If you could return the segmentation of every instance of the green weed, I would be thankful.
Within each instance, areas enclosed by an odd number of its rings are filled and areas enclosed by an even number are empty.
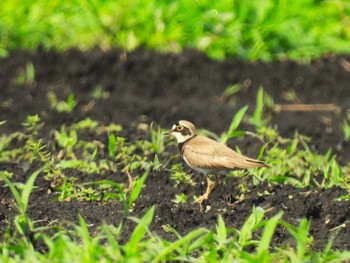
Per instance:
[[[165,142],[163,134],[164,134],[164,130],[159,127],[155,128],[153,123],[151,123],[151,124],[148,128],[148,125],[145,125],[145,131],[149,132],[150,136],[150,139],[137,141],[138,148],[139,146],[145,154],[155,154],[159,158],[164,151],[165,149]]]
[[[274,107],[274,104],[272,98],[265,93],[263,87],[259,87],[256,100],[256,104],[255,109],[253,115],[249,118],[249,122],[257,127],[257,128],[262,127],[266,127],[266,126],[270,121],[271,117],[266,117],[264,114],[264,110],[268,108],[270,108],[270,109]]]
[[[307,257],[307,253],[310,249],[312,246],[313,242],[313,238],[309,236],[309,232],[310,224],[306,219],[302,219],[298,227],[288,224],[285,222],[281,222],[282,225],[286,227],[286,228],[296,240],[296,254],[293,250],[293,254],[291,251],[286,251],[282,252],[284,253],[288,256],[290,260],[295,261],[299,261],[299,262],[303,260]]]
[[[349,251],[340,252],[332,249],[332,238],[324,251],[313,251],[313,237],[309,234],[310,222],[302,218],[297,227],[283,221],[281,212],[269,218],[263,208],[255,207],[240,229],[231,228],[225,224],[223,216],[218,216],[217,223],[210,229],[197,228],[184,236],[171,226],[165,224],[163,229],[175,235],[176,239],[171,241],[163,239],[149,229],[155,215],[156,207],[151,207],[140,220],[132,216],[133,209],[151,171],[164,171],[163,159],[167,154],[167,143],[162,136],[162,129],[151,126],[149,132],[149,138],[130,143],[118,133],[123,129],[120,125],[112,124],[105,126],[96,121],[87,118],[71,125],[63,125],[59,131],[53,131],[54,137],[43,140],[43,125],[38,115],[27,116],[23,126],[24,131],[0,136],[0,162],[23,162],[30,167],[35,162],[39,163],[43,168],[33,173],[25,184],[11,182],[14,172],[10,171],[0,171],[0,176],[14,196],[19,212],[13,222],[16,233],[12,235],[9,227],[4,236],[4,242],[0,244],[0,261],[25,261],[40,262],[65,260],[69,262],[110,261],[117,261],[122,258],[129,261],[165,262],[169,261],[192,262],[230,262],[235,260],[245,262],[276,262],[281,261],[304,262],[337,262],[350,260]],[[258,135],[268,139],[268,143],[262,145],[258,158],[267,162],[271,167],[246,171],[233,172],[233,175],[242,177],[239,187],[242,194],[249,192],[248,174],[252,175],[252,183],[257,184],[263,182],[286,184],[291,184],[297,187],[316,187],[327,188],[337,186],[350,190],[350,164],[343,166],[338,163],[331,150],[322,155],[310,149],[309,144],[311,139],[296,132],[293,138],[281,138],[275,129],[268,126],[269,118],[267,110],[273,110],[274,103],[260,88],[257,97],[257,105],[252,116],[244,118],[247,112],[247,106],[241,108],[233,118],[227,133],[211,136],[224,142],[233,137],[248,134],[237,129],[243,120],[250,120],[255,127]],[[86,221],[80,216],[79,224],[67,229],[54,229],[54,234],[49,236],[44,228],[37,228],[27,213],[30,192],[35,188],[34,181],[40,172],[50,182],[52,186],[58,192],[58,200],[111,201],[121,202],[124,206],[122,219],[115,226],[101,225],[92,236]],[[93,173],[97,175],[114,172],[133,174],[128,186],[109,180],[83,181],[79,176]],[[181,164],[171,166],[170,175],[176,187],[180,184],[191,186],[196,185],[190,175],[185,173]],[[290,233],[295,247],[272,245],[272,239],[277,227],[281,227]],[[129,239],[121,241],[128,220],[132,220],[136,225]],[[187,202],[187,195],[180,193],[171,200],[179,206]],[[45,243],[46,251],[37,251],[34,244],[39,240]],[[80,140],[83,132],[88,132],[92,139],[88,141]],[[74,176],[68,176],[68,171],[74,171]],[[341,199],[349,199],[344,195]],[[7,125],[3,121],[0,125]]]
[[[116,138],[114,134],[110,134],[108,137],[108,149],[109,155],[111,158],[115,158],[116,156]]]
[[[20,158],[27,160],[31,163],[36,160],[39,160],[44,163],[49,163],[51,154],[47,151],[46,146],[39,137],[39,134],[43,126],[43,122],[42,124],[39,115],[28,115],[23,125],[26,129],[27,134],[25,135],[26,139],[25,143],[21,152],[23,154]]]
[[[34,137],[38,135],[43,126],[43,123],[41,123],[41,119],[40,119],[39,115],[35,114],[37,115],[31,115],[27,116],[27,117],[23,125],[29,133],[29,135],[33,136]]]
[[[101,86],[99,85],[92,91],[91,95],[92,99],[97,100],[103,99],[104,100],[108,99],[110,95],[109,91],[103,90],[105,89]]]
[[[243,262],[268,262],[285,261],[299,262],[303,261],[322,262],[338,262],[350,260],[350,252],[332,251],[332,239],[323,251],[317,252],[312,251],[312,237],[309,233],[309,222],[305,219],[301,220],[299,226],[294,226],[281,220],[282,213],[278,213],[270,218],[265,219],[265,211],[261,208],[255,207],[240,229],[229,228],[220,214],[212,231],[202,228],[195,229],[183,236],[171,226],[164,224],[164,231],[175,234],[176,239],[172,241],[165,240],[158,236],[149,229],[155,213],[155,207],[151,207],[142,218],[124,217],[137,223],[131,235],[126,242],[121,243],[119,239],[123,233],[123,219],[117,228],[112,225],[101,225],[94,234],[90,233],[89,226],[83,217],[79,216],[79,224],[75,225],[71,224],[70,231],[63,228],[57,229],[54,235],[50,236],[41,229],[37,231],[37,235],[45,244],[48,250],[41,252],[37,251],[30,245],[5,236],[7,242],[0,244],[2,252],[0,259],[8,261],[18,260],[42,262],[52,261],[87,262],[104,261],[108,262],[121,260],[137,262],[161,262],[170,261],[193,262],[225,262],[237,260]],[[295,242],[295,247],[283,247],[271,248],[271,242],[277,226],[282,227],[289,231]],[[135,194],[141,188],[134,188]],[[126,201],[127,209],[131,203]]]
[[[221,135],[220,141],[225,144],[227,141],[229,139],[233,137],[244,135],[245,133],[246,132],[242,131],[237,130],[237,129],[241,122],[245,114],[248,109],[248,106],[245,106],[239,110],[234,116],[231,122],[228,132]]]
[[[75,145],[76,145],[78,141],[78,137],[76,131],[72,129],[67,133],[65,126],[62,126],[60,130],[61,131],[55,131],[55,137],[58,144],[61,147],[65,150],[68,157],[70,157],[74,154],[73,149]]]
[[[182,193],[178,194],[176,194],[175,197],[176,198],[172,200],[174,203],[179,204],[183,203],[187,203],[188,197],[186,194]]]
[[[71,113],[74,109],[77,104],[74,94],[69,94],[66,100],[67,101],[58,101],[55,93],[53,92],[48,92],[47,96],[49,101],[50,107],[50,108],[55,110],[60,113]]]
[[[18,76],[16,80],[17,84],[22,85],[31,86],[34,84],[35,78],[35,69],[33,64],[32,63],[28,63],[26,66],[25,70]]]
[[[87,131],[93,133],[100,127],[99,122],[91,119],[90,118],[86,118],[72,125],[72,130],[79,131]]]
[[[27,214],[27,210],[29,202],[29,197],[31,192],[34,187],[34,182],[37,177],[42,171],[45,168],[42,168],[32,173],[27,182],[23,184],[22,191],[18,191],[14,185],[4,173],[0,173],[0,175],[10,189],[15,199],[16,203],[19,213],[14,219],[14,223],[16,230],[20,236],[19,245],[21,244],[27,247],[31,246],[33,241],[33,234],[36,230],[33,221],[29,218]]]
[[[31,163],[37,160],[39,160],[44,163],[49,163],[50,161],[51,153],[47,151],[46,146],[47,145],[43,144],[41,139],[38,140],[28,139],[25,144],[23,148],[24,152],[23,158]]]
[[[282,149],[280,144],[277,143],[269,147],[269,149],[265,151],[264,157],[266,161],[271,167],[267,169],[253,169],[250,171],[254,176],[254,183],[258,183],[266,180],[270,182],[289,183],[297,187],[304,187],[312,185],[317,185],[321,187],[331,187],[336,184],[340,186],[347,187],[339,165],[336,161],[330,150],[324,155],[320,155],[311,151],[306,142],[307,138],[296,133],[294,139],[290,141],[286,148]],[[322,181],[318,182],[317,175],[324,174]]]
[[[170,170],[171,174],[171,179],[174,180],[175,184],[175,188],[176,187],[181,184],[187,185],[190,186],[194,186],[196,183],[192,180],[191,175],[187,173],[183,170],[183,167],[180,162],[180,164],[176,164],[172,165]]]
[[[5,235],[5,242],[0,244],[0,248],[3,252],[0,257],[1,261],[5,259],[9,260],[13,258],[24,260],[34,259],[39,260],[77,259],[78,258],[87,262],[103,257],[110,257],[115,258],[118,249],[112,253],[105,254],[108,250],[105,251],[106,246],[101,246],[100,240],[110,240],[110,245],[114,244],[121,248],[122,246],[118,244],[118,240],[126,220],[133,220],[139,222],[130,238],[129,242],[123,246],[123,252],[124,256],[133,257],[135,252],[142,248],[138,243],[143,239],[153,218],[154,208],[151,208],[141,220],[129,217],[129,213],[131,208],[138,197],[147,177],[148,171],[136,182],[128,198],[125,192],[119,184],[106,180],[95,182],[95,184],[112,186],[115,189],[120,199],[124,204],[125,209],[123,218],[119,225],[118,229],[111,227],[103,226],[101,231],[95,236],[91,235],[86,221],[81,217],[79,217],[80,225],[74,226],[74,230],[68,231],[62,228],[54,235],[49,237],[45,232],[46,228],[35,228],[33,223],[26,213],[30,193],[34,186],[35,179],[44,168],[42,168],[32,174],[23,188],[22,192],[19,192],[10,180],[2,172],[0,175],[10,189],[16,201],[19,211],[19,215],[15,217],[14,224],[19,234],[19,240],[17,236]],[[44,241],[48,249],[47,255],[43,256],[40,252],[35,250],[33,246],[34,242],[33,238]],[[76,236],[76,240],[71,239]]]
[[[344,139],[347,143],[350,139],[350,126],[346,120],[344,120],[341,126],[342,126],[343,136],[344,134]]]
[[[240,91],[242,88],[243,87],[239,84],[233,84],[235,85],[231,85],[227,87],[223,93],[223,98],[226,99],[233,97],[233,95]]]
[[[162,51],[179,52],[185,47],[195,48],[203,51],[215,58],[234,57],[252,60],[267,60],[288,58],[308,61],[312,58],[331,52],[350,52],[349,43],[350,34],[348,29],[349,7],[345,0],[333,1],[292,1],[281,0],[277,1],[269,0],[258,2],[244,1],[240,2],[222,1],[192,2],[181,1],[165,3],[146,0],[140,0],[136,3],[120,1],[104,1],[98,0],[90,1],[56,2],[49,5],[39,2],[12,0],[5,0],[0,13],[2,18],[0,40],[0,56],[6,55],[10,49],[36,49],[40,46],[46,49],[54,48],[60,50],[76,47],[83,49],[99,46],[104,49],[118,46],[129,51],[140,46]]]
[[[0,162],[7,162],[16,161],[20,158],[19,157],[23,152],[23,147],[11,148],[11,144],[15,141],[19,141],[19,142],[23,141],[26,136],[23,133],[19,132],[14,132],[14,133],[7,135],[1,135],[0,138]]]

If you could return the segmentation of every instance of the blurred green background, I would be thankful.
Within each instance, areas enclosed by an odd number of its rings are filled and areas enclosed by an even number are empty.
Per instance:
[[[206,52],[210,57],[218,59],[232,57],[248,60],[260,60],[267,61],[287,58],[306,61],[328,53],[350,53],[350,0],[333,0],[329,1],[317,0],[251,0],[200,0],[196,1],[180,0],[171,1],[165,0],[154,1],[146,0],[125,1],[119,0],[70,0],[66,1],[52,0],[35,1],[31,0],[1,0],[0,5],[0,56],[6,56],[11,49],[24,49],[35,50],[39,47],[46,49],[53,48],[60,51],[75,47],[85,50],[94,47],[105,49],[119,47],[128,50],[143,47],[163,52],[179,52],[186,47],[194,48]]]

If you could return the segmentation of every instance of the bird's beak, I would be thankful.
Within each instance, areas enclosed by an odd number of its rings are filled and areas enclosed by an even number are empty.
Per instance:
[[[162,134],[164,135],[168,135],[172,133],[173,131],[174,130],[170,130]]]
[[[168,131],[163,133],[163,135],[167,135],[171,133],[171,130]]]

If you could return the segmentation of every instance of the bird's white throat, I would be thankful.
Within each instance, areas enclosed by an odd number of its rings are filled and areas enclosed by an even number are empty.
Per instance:
[[[184,135],[178,132],[172,132],[172,135],[176,138],[177,142],[178,143],[182,143],[184,142],[194,136],[190,134],[186,135]]]

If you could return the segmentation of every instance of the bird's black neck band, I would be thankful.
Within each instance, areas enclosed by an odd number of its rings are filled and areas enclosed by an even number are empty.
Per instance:
[[[181,156],[182,158],[185,145],[190,141],[188,140],[190,140],[196,136],[195,134],[193,137],[189,138],[186,140],[180,143],[178,143],[178,149],[179,153]]]

